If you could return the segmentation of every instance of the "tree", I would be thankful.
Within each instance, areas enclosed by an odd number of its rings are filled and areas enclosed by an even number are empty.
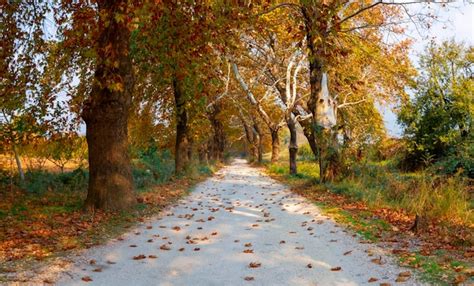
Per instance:
[[[50,104],[49,95],[44,85],[45,59],[48,52],[43,27],[46,15],[50,8],[48,4],[31,3],[20,1],[11,2],[3,1],[0,5],[2,27],[0,57],[0,69],[2,73],[0,84],[0,140],[9,146],[15,158],[20,179],[24,181],[24,172],[21,162],[19,149],[35,136],[44,131],[47,126],[45,118],[47,109]]]
[[[188,166],[189,156],[194,148],[193,144],[196,131],[189,127],[206,111],[207,92],[211,90],[207,86],[214,76],[213,67],[213,61],[216,55],[216,50],[223,53],[222,42],[226,41],[226,37],[216,37],[220,32],[227,33],[226,28],[230,21],[226,18],[233,19],[231,9],[218,3],[209,3],[190,1],[185,1],[181,3],[166,3],[166,5],[158,5],[152,1],[143,7],[149,12],[145,22],[134,36],[135,56],[140,67],[148,73],[143,78],[152,77],[154,85],[160,85],[163,90],[170,89],[173,101],[174,123],[176,127],[175,140],[175,171],[178,175]]]
[[[265,15],[286,7],[289,17],[295,19],[296,25],[300,31],[300,40],[305,39],[309,73],[310,95],[297,111],[304,116],[308,115],[311,120],[301,121],[305,135],[310,142],[311,149],[320,162],[320,176],[322,181],[330,179],[328,175],[334,178],[335,172],[331,168],[339,164],[330,162],[338,156],[329,155],[337,152],[338,146],[337,135],[338,125],[337,108],[341,105],[349,106],[348,102],[337,103],[336,87],[332,82],[337,82],[340,75],[334,72],[338,65],[338,58],[348,56],[359,48],[365,52],[365,47],[379,47],[370,51],[382,55],[390,50],[389,45],[382,42],[381,29],[388,27],[393,33],[400,33],[404,31],[398,26],[401,22],[401,11],[398,6],[403,3],[378,1],[369,3],[352,1],[324,1],[302,0],[298,2],[288,2],[277,4],[263,11],[259,15]],[[377,66],[377,62],[371,62],[371,65]],[[327,120],[329,114],[334,120]],[[327,80],[323,80],[323,75],[327,76]]]
[[[232,66],[233,73],[241,88],[244,92],[250,104],[254,107],[261,118],[268,128],[270,132],[272,140],[272,152],[271,161],[274,162],[278,160],[279,154],[279,131],[282,126],[282,122],[280,117],[280,120],[276,120],[272,119],[264,109],[262,101],[265,100],[272,91],[271,87],[266,89],[265,95],[261,97],[263,98],[257,100],[253,92],[252,92],[240,73],[240,72],[235,62],[231,64]],[[262,140],[263,134],[258,127],[255,131],[259,131],[259,140]],[[254,124],[255,127],[259,125]],[[258,145],[262,147],[262,144]],[[261,162],[260,158],[258,162]]]
[[[98,36],[95,51],[97,55],[94,79],[89,97],[84,104],[82,115],[87,127],[86,135],[89,152],[89,180],[88,193],[85,205],[87,209],[96,209],[117,210],[129,208],[135,203],[133,181],[128,146],[128,121],[132,100],[132,92],[134,85],[134,77],[130,55],[130,15],[133,11],[132,1],[122,0],[117,1],[103,0],[97,3],[99,19],[98,24]]]
[[[414,96],[402,104],[398,119],[404,128],[404,134],[408,144],[408,161],[412,161],[412,167],[420,166],[424,161],[437,160],[450,154],[455,154],[457,149],[464,143],[471,144],[473,139],[472,130],[474,107],[474,83],[473,79],[474,63],[474,47],[469,47],[450,41],[445,41],[438,45],[433,41],[420,58],[419,64],[421,72],[416,81],[414,88]]]

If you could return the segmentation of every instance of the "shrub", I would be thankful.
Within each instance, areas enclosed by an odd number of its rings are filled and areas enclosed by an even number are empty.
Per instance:
[[[299,159],[307,161],[310,161],[315,160],[314,154],[313,154],[311,149],[308,143],[307,143],[299,146],[298,151],[298,155]]]
[[[173,175],[174,171],[174,161],[171,154],[168,150],[163,151],[159,151],[155,148],[150,148],[145,151],[139,152],[138,158],[139,159],[135,160],[132,172],[134,180],[135,186],[137,189],[141,189],[157,184],[165,182],[170,180]]]

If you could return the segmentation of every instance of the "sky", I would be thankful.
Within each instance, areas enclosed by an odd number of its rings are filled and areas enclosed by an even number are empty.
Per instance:
[[[474,45],[474,3],[470,4],[463,1],[459,1],[442,7],[440,4],[430,4],[428,9],[426,4],[417,4],[407,5],[409,13],[415,13],[419,11],[427,11],[429,8],[434,14],[438,16],[438,21],[434,22],[432,26],[429,30],[417,30],[414,24],[407,25],[407,34],[414,41],[412,50],[410,57],[416,67],[418,60],[418,55],[423,52],[425,48],[433,38],[438,42],[445,40],[449,40],[454,38],[456,42],[463,42],[466,44]],[[402,130],[396,121],[396,114],[386,108],[381,110],[383,112],[385,124],[389,135],[397,137],[402,136]]]

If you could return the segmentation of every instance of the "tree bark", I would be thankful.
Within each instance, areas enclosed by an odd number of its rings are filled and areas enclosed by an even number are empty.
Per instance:
[[[279,158],[280,149],[279,132],[279,128],[277,127],[278,128],[270,129],[271,133],[272,143],[272,151],[271,162],[277,162]]]
[[[212,110],[208,113],[208,117],[211,123],[213,129],[213,133],[211,146],[210,151],[211,149],[211,159],[223,162],[224,158],[224,153],[226,138],[224,130],[224,126],[220,120],[219,120],[218,116],[221,110],[221,104],[217,103],[213,105]]]
[[[253,126],[255,134],[255,136],[258,140],[258,162],[259,164],[263,162],[263,133],[255,118],[253,118]]]
[[[186,135],[187,141],[187,162],[192,162],[194,154],[194,140],[192,135],[188,132]]]
[[[314,131],[311,125],[311,122],[307,121],[303,122],[300,121],[300,123],[303,129],[303,133],[305,136],[307,140],[311,150],[314,156],[314,160],[318,160],[318,148]]]
[[[187,114],[185,97],[177,80],[176,76],[174,76],[173,81],[173,87],[175,103],[176,117],[176,131],[175,154],[175,174],[180,174],[184,169],[186,165],[188,152],[187,147],[187,128],[188,128],[187,124],[188,118]]]
[[[291,175],[293,175],[297,173],[297,165],[296,161],[298,148],[297,140],[297,136],[296,123],[295,119],[290,115],[287,119],[287,123],[290,133],[289,154],[289,171]]]
[[[199,162],[202,164],[207,164],[208,162],[208,146],[206,146],[210,143],[206,143],[208,144],[203,144],[198,147],[198,152]]]
[[[21,182],[24,182],[25,178],[24,171],[21,162],[21,160],[15,145],[13,145],[12,148],[14,155],[18,171]]]
[[[121,210],[131,207],[135,202],[133,180],[128,149],[128,121],[134,83],[132,64],[129,54],[130,32],[127,26],[128,20],[118,21],[117,15],[128,17],[128,1],[124,0],[118,1],[104,0],[98,1],[99,19],[99,37],[97,45],[97,63],[94,82],[89,99],[85,103],[82,116],[86,124],[86,136],[89,153],[89,184],[85,207],[89,209]]]
[[[254,131],[252,127],[247,123],[243,117],[240,117],[243,126],[247,141],[250,147],[249,153],[250,157],[250,162],[254,162],[258,157],[258,148],[256,144],[255,132]]]

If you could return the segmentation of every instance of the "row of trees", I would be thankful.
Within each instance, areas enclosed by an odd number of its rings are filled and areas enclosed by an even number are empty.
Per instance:
[[[280,132],[286,126],[290,133],[290,172],[297,173],[297,125],[301,126],[315,158],[319,160],[322,180],[329,180],[337,176],[340,145],[353,146],[376,140],[383,135],[383,123],[375,104],[394,103],[406,98],[404,87],[415,73],[407,57],[408,40],[387,44],[382,40],[387,33],[402,34],[403,6],[392,1],[323,1],[305,0],[276,3],[269,2],[230,4],[225,1],[159,1],[95,0],[97,1],[24,2],[2,3],[2,22],[6,24],[2,33],[2,71],[2,130],[12,151],[34,133],[46,139],[78,127],[81,120],[85,121],[90,174],[86,207],[90,209],[124,209],[134,204],[129,141],[136,146],[144,146],[153,142],[174,150],[176,173],[182,172],[194,157],[222,160],[226,149],[237,147],[233,142],[241,140],[253,160],[261,161],[263,152],[270,137],[272,161],[278,160],[280,148]]]

